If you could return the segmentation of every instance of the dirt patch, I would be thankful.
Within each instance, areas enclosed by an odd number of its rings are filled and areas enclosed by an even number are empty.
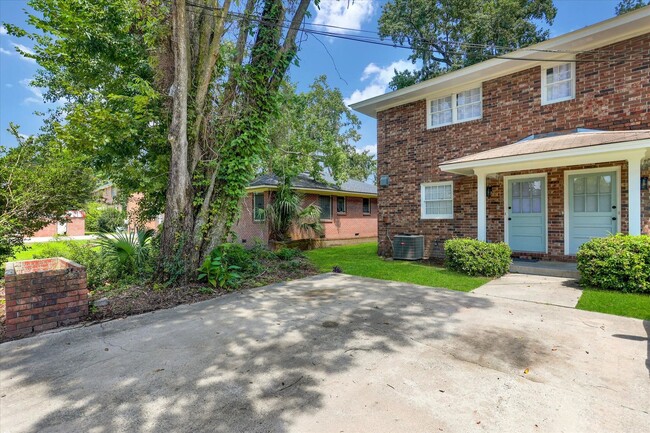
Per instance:
[[[183,304],[190,304],[222,296],[229,292],[222,289],[214,289],[206,284],[197,283],[179,287],[165,287],[148,283],[116,288],[112,287],[102,290],[95,290],[90,293],[90,308],[89,315],[82,320],[89,323],[114,319],[157,310],[170,308]],[[245,277],[238,291],[306,277],[319,273],[307,259],[298,258],[290,261],[283,261],[275,259],[260,259],[261,268],[265,270],[259,274]],[[5,294],[4,279],[0,279],[0,342],[9,341],[5,337]],[[96,306],[104,303],[99,301],[104,299],[108,302],[103,306]]]

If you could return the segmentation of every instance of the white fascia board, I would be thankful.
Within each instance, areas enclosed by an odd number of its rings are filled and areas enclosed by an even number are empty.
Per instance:
[[[615,143],[611,144],[537,153],[490,159],[451,164],[443,164],[438,167],[443,171],[465,175],[471,175],[478,172],[483,173],[496,173],[500,172],[577,165],[622,160],[626,160],[632,152],[638,151],[647,157],[650,152],[650,138],[622,143]]]
[[[650,26],[650,7],[645,7],[542,42],[507,54],[508,59],[496,58],[454,71],[412,86],[349,105],[354,110],[375,118],[379,111],[423,99],[430,94],[450,86],[459,86],[479,81],[481,82],[530,68],[543,63],[535,59],[553,60],[567,58],[571,53],[559,53],[555,50],[585,51],[601,47],[648,33]]]

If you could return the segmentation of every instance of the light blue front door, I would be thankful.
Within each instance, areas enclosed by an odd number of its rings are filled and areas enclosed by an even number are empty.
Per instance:
[[[618,213],[616,172],[600,172],[594,173],[572,175],[568,176],[569,186],[569,214],[568,218],[569,224],[568,230],[569,254],[576,254],[581,244],[595,237],[604,237],[611,233],[616,233],[618,225],[617,217]]]
[[[537,178],[515,179],[508,181],[508,243],[513,251],[528,252],[545,252],[547,229],[546,225],[545,178]]]

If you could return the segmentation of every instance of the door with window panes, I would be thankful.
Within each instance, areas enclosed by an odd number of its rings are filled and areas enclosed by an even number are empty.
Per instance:
[[[568,177],[569,191],[568,197],[569,201],[568,232],[569,254],[576,254],[582,244],[595,237],[604,237],[612,233],[616,233],[618,225],[617,178],[616,172],[602,172],[598,173],[592,173],[571,175]]]
[[[513,251],[530,252],[546,252],[546,228],[545,177],[536,178],[514,179],[508,181],[508,243]]]

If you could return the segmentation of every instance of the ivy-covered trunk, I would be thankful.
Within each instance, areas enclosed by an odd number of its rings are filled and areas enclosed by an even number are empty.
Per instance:
[[[226,239],[239,213],[239,204],[256,166],[267,145],[266,133],[268,124],[277,111],[277,99],[279,86],[296,52],[295,37],[309,5],[310,0],[298,0],[289,29],[285,32],[282,27],[288,10],[282,0],[262,0],[261,19],[249,20],[241,17],[234,55],[224,58],[222,38],[225,18],[231,3],[227,0],[219,7],[216,1],[207,0],[201,14],[188,13],[186,0],[175,0],[172,11],[171,53],[174,67],[172,84],[171,122],[168,139],[171,150],[170,172],[159,264],[160,278],[180,277],[184,283],[194,277],[199,264],[213,248]],[[255,0],[248,0],[244,17],[254,15],[257,5]],[[251,47],[246,47],[251,25],[258,27]]]

